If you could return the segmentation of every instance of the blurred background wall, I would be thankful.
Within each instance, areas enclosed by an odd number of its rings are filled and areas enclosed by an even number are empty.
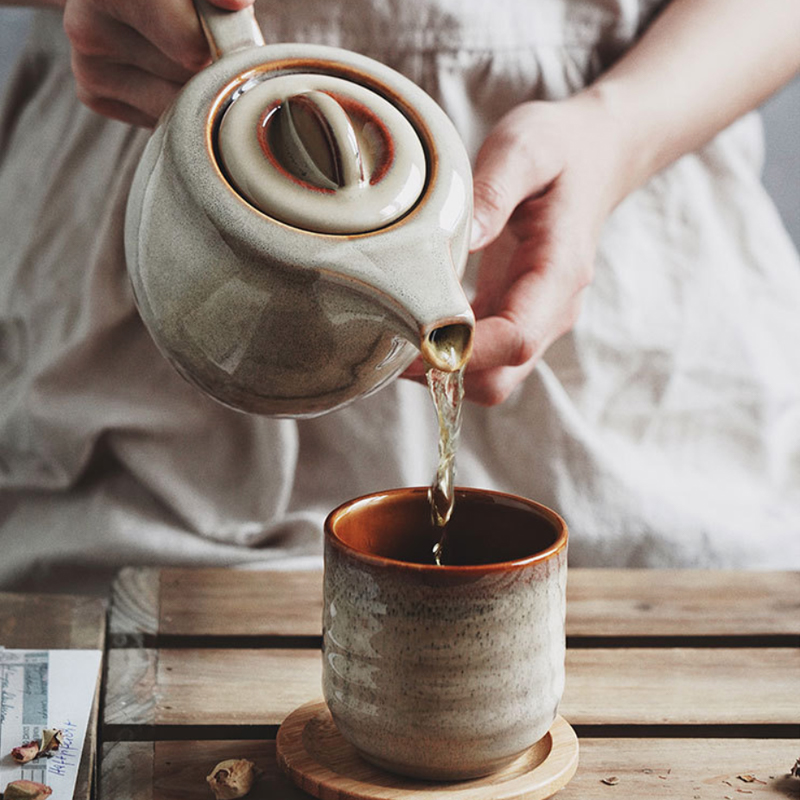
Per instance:
[[[762,115],[764,120],[766,140],[766,160],[764,180],[796,245],[800,250],[800,76],[762,106]],[[17,8],[1,8],[0,13],[0,93],[24,40],[30,14],[30,10]]]

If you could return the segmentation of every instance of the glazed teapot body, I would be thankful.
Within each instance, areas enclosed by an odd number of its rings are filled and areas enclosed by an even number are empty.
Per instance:
[[[242,29],[240,15],[232,36],[211,21],[212,45],[221,57],[190,81],[151,137],[135,175],[128,202],[125,235],[126,258],[139,311],[156,344],[182,375],[219,401],[245,412],[281,416],[311,416],[329,411],[376,390],[403,371],[421,350],[430,364],[452,370],[468,356],[474,319],[458,280],[467,258],[472,191],[468,157],[451,123],[433,100],[407,79],[371,59],[336,48],[296,44],[264,46]],[[237,15],[218,14],[222,25]]]

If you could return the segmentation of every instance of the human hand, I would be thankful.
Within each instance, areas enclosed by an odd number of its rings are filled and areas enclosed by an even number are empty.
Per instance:
[[[800,4],[765,0],[756,7],[747,0],[672,0],[635,45],[587,89],[562,103],[527,102],[510,111],[495,127],[479,154],[475,175],[475,250],[484,250],[474,305],[478,320],[473,354],[466,377],[467,396],[487,406],[503,401],[530,372],[549,345],[572,326],[578,314],[582,293],[592,278],[596,242],[605,217],[625,195],[684,154],[697,149],[742,114],[756,107],[800,70],[800,50],[797,45],[800,22]],[[727,35],[711,50],[706,43],[723,25]],[[423,370],[417,361],[405,374],[419,380]]]
[[[76,80],[79,99],[92,110],[109,117],[145,127],[153,127],[161,114],[172,102],[184,83],[210,62],[210,52],[191,0],[64,0],[64,27],[72,47],[72,67]],[[255,0],[210,0],[214,5],[227,10],[238,10],[251,5]]]
[[[465,395],[481,405],[502,403],[532,370],[549,345],[575,325],[584,290],[592,280],[597,239],[604,220],[620,198],[619,163],[613,117],[606,112],[601,100],[587,92],[562,102],[525,102],[504,116],[488,136],[479,153],[474,174],[475,207],[471,250],[483,250],[473,305],[477,321],[473,352],[465,374]],[[409,377],[419,376],[422,367],[417,363],[409,372]]]

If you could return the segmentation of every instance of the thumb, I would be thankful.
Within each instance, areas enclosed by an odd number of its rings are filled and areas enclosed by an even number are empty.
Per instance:
[[[558,174],[536,150],[535,136],[530,135],[532,126],[526,116],[524,107],[518,107],[503,118],[487,137],[478,154],[473,179],[474,206],[472,231],[470,247],[471,251],[482,249],[497,238],[518,205],[530,197],[541,193]]]

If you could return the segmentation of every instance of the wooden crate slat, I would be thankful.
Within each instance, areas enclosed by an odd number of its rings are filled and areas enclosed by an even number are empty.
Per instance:
[[[581,752],[578,770],[570,784],[556,796],[561,800],[652,800],[681,798],[687,800],[738,800],[794,797],[799,782],[786,776],[800,749],[799,740],[586,738],[580,741]],[[213,741],[160,741],[153,743],[119,742],[105,745],[100,800],[116,800],[123,797],[133,800],[207,800],[211,796],[204,778],[219,761],[229,758],[248,758],[263,770],[263,776],[248,796],[248,800],[306,800],[309,796],[299,791],[280,774],[275,761],[275,743],[270,740]],[[738,777],[753,775],[757,782],[748,783]],[[619,780],[614,786],[602,782],[611,777]]]
[[[155,744],[151,742],[132,742],[126,741],[105,743],[102,748],[102,767],[99,785],[99,798],[103,800],[153,800],[153,789]]]
[[[576,569],[569,572],[567,629],[570,636],[640,636],[783,635],[796,635],[800,645],[800,572],[778,572],[703,570],[604,570]]]
[[[139,568],[129,567],[121,570],[116,577],[112,589],[112,601],[109,622],[110,647],[123,646],[130,643],[143,643],[145,637],[155,635],[159,629],[160,584],[162,570],[154,568]]]
[[[0,592],[0,645],[13,649],[104,649],[107,603],[102,598],[47,594],[33,594],[25,595]]]
[[[156,722],[161,689],[158,683],[157,673],[158,651],[150,649],[127,648],[110,650],[107,654],[107,681],[103,721],[105,725],[123,725],[134,726],[151,725]],[[202,700],[198,696],[196,704]]]
[[[248,800],[309,800],[309,795],[296,788],[277,768],[275,742],[271,740],[260,741],[197,742],[190,752],[175,742],[157,742],[155,748],[154,771],[155,775],[153,800],[176,800],[180,798],[212,798],[205,779],[218,762],[232,758],[245,758],[255,763],[258,768],[263,771],[259,780],[247,796]]]
[[[322,572],[247,571],[209,570],[197,572],[182,570],[163,570],[161,581],[160,634],[197,635],[320,635],[322,612]]]
[[[689,725],[712,724],[795,724],[800,718],[800,696],[795,690],[800,684],[800,653],[790,648],[682,648],[666,649],[635,648],[631,649],[575,649],[567,651],[567,681],[561,713],[573,724],[676,724]]]
[[[574,725],[658,724],[685,725],[759,724],[763,725],[794,724],[800,717],[800,658],[792,648],[714,648],[680,649],[638,648],[569,650],[567,654],[567,682],[561,713]],[[155,664],[154,656],[140,657],[134,654],[153,651],[111,651],[105,724],[200,725],[277,725],[296,707],[321,695],[321,657],[316,650],[188,649],[164,649]]]
[[[614,800],[619,797],[628,800],[723,800],[727,797],[736,800],[792,797],[792,790],[796,794],[798,781],[786,776],[796,757],[800,742],[796,740],[700,739],[588,739],[581,742],[581,760],[576,774],[571,783],[557,795],[558,800]],[[740,780],[739,776],[755,776],[757,780],[751,783]],[[612,786],[602,781],[616,777],[619,782]]]
[[[744,636],[797,635],[800,642],[800,573],[669,570],[609,570],[573,569],[569,573],[567,632],[570,636]],[[189,636],[319,636],[321,627],[322,577],[320,572],[263,572],[222,569],[145,571],[130,569],[122,572],[116,584],[111,619],[112,647],[116,636],[154,634]]]
[[[159,702],[156,711],[156,723],[160,725],[227,724],[277,725],[298,706],[321,695],[321,654],[315,650],[161,650],[158,665]]]

